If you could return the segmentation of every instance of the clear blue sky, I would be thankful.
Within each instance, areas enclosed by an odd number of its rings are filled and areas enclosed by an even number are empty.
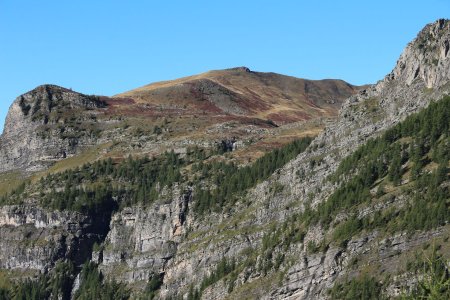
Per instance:
[[[0,0],[0,132],[3,127],[4,118],[11,103],[19,95],[41,84],[52,83],[90,94],[113,95],[151,82],[175,78],[214,69],[245,66],[257,71],[270,71],[309,79],[340,78],[354,84],[374,83],[391,70],[402,50],[424,25],[437,19],[450,17],[450,0],[429,0],[327,1],[255,1],[232,0],[222,1],[151,1],[79,0],[73,1],[51,0]]]

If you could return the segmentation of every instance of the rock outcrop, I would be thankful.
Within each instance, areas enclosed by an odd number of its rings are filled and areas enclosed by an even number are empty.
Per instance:
[[[18,205],[14,206],[5,206],[0,209],[0,268],[33,272],[45,272],[51,269],[59,259],[69,259],[78,264],[82,264],[87,259],[91,258],[92,247],[95,242],[100,242],[104,239],[105,225],[109,226],[109,219],[102,216],[95,218],[72,212],[50,212],[36,206],[28,205]]]
[[[10,107],[6,120],[3,134],[0,138],[0,172],[13,170],[36,171],[44,169],[56,161],[79,153],[82,148],[96,143],[96,137],[84,134],[82,128],[76,126],[77,122],[85,127],[89,123],[95,123],[95,114],[89,112],[95,109],[105,107],[105,103],[95,96],[88,96],[60,87],[52,85],[44,85],[18,97]]]
[[[110,226],[110,230],[105,241],[105,246],[101,254],[101,269],[107,274],[114,274],[115,278],[129,283],[145,285],[152,274],[163,274],[166,270],[167,262],[174,257],[177,251],[177,246],[186,230],[185,222],[189,203],[192,199],[191,190],[180,191],[176,186],[168,199],[162,203],[156,203],[147,208],[137,207],[127,208],[113,215]]]

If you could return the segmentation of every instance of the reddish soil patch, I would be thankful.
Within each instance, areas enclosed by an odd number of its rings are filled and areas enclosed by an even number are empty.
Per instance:
[[[131,98],[115,98],[105,97],[101,97],[100,99],[106,102],[108,106],[115,106],[130,105],[135,104],[135,100]]]
[[[306,103],[307,103],[312,107],[320,109],[321,107],[316,104],[313,99],[310,98],[312,97],[306,96]]]
[[[280,148],[287,143],[273,142],[268,142],[262,141],[252,145],[252,147],[254,147],[260,150],[262,150],[266,152],[275,149]]]
[[[245,108],[250,111],[259,112],[261,112],[267,110],[271,108],[271,106],[264,102],[258,94],[247,87],[245,87],[245,91],[249,94],[245,95],[248,97],[239,97],[241,101],[240,102],[241,106]]]
[[[268,115],[267,118],[271,120],[275,123],[279,125],[302,121],[311,119],[310,115],[304,112],[299,111],[295,111],[297,112],[282,114],[284,113],[273,113]]]
[[[210,114],[222,114],[224,113],[223,110],[222,110],[208,100],[202,100],[200,101],[199,101],[194,104],[197,111],[196,113],[204,113],[209,115]]]

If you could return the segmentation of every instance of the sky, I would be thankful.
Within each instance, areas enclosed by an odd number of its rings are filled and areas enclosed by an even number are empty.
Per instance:
[[[296,1],[241,0],[213,1],[193,0],[189,1],[87,0],[68,1],[60,0],[0,0],[0,133],[9,107],[16,97],[42,84],[56,84],[87,94],[114,95],[152,82],[177,78],[216,69],[245,66],[255,71],[274,72],[309,79],[338,78],[357,85],[376,82],[391,71],[403,49],[425,25],[439,18],[450,18],[450,0],[406,1],[402,0],[352,1],[348,0]]]

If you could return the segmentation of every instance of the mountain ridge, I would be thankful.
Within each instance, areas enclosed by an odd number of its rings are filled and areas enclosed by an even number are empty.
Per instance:
[[[260,108],[265,111],[271,107],[271,102],[267,97],[274,97],[279,105],[279,101],[286,100],[298,103],[310,104],[312,109],[317,109],[318,107],[332,109],[333,107],[330,102],[338,102],[344,97],[356,91],[358,87],[349,84],[344,81],[331,79],[321,80],[309,80],[273,73],[269,73],[255,72],[245,67],[239,67],[222,70],[213,70],[197,75],[182,78],[170,81],[157,82],[123,93],[116,95],[122,97],[138,98],[143,101],[154,102],[158,102],[158,94],[164,93],[164,88],[171,88],[176,87],[180,89],[185,85],[189,85],[189,90],[184,93],[181,98],[185,99],[189,97],[188,92],[194,93],[195,90],[202,90],[208,95],[208,89],[215,89],[210,85],[216,85],[219,89],[223,88],[233,93],[236,100],[234,104],[240,106],[239,96],[244,97],[242,101],[250,103],[242,103],[243,107],[243,112],[252,113],[252,105],[258,111],[259,106],[264,105]],[[322,90],[326,93],[317,95],[307,90],[318,91]],[[270,89],[270,87],[278,88],[278,90]],[[335,91],[334,99],[331,91]],[[214,99],[210,100],[214,103]]]
[[[121,141],[134,138],[136,132],[144,131],[157,132],[161,131],[161,126],[170,127],[169,123],[174,123],[174,128],[162,132],[167,142],[184,138],[189,143],[212,143],[236,136],[247,139],[247,131],[259,129],[266,132],[271,127],[324,118],[331,118],[335,116],[342,100],[357,91],[356,87],[342,81],[331,80],[321,81],[308,81],[271,73],[258,73],[242,68],[236,68],[220,71],[213,71],[176,80],[153,84],[111,97],[87,95],[53,85],[42,85],[18,97],[11,106],[5,122],[5,128],[0,140],[5,146],[0,147],[1,171],[12,171],[16,169],[34,172],[45,169],[62,159],[79,154],[94,146],[107,143],[114,134]],[[135,132],[124,131],[120,136],[114,133],[120,127],[124,129],[130,127],[129,123],[136,123],[134,127]],[[192,133],[216,130],[216,135],[203,135],[201,141]],[[226,129],[230,122],[235,129],[230,130]],[[308,84],[313,85],[309,93],[306,89]],[[258,139],[268,134],[256,134]],[[313,125],[315,131],[321,127]],[[8,147],[13,150],[5,152]],[[303,91],[300,95],[298,89]]]

